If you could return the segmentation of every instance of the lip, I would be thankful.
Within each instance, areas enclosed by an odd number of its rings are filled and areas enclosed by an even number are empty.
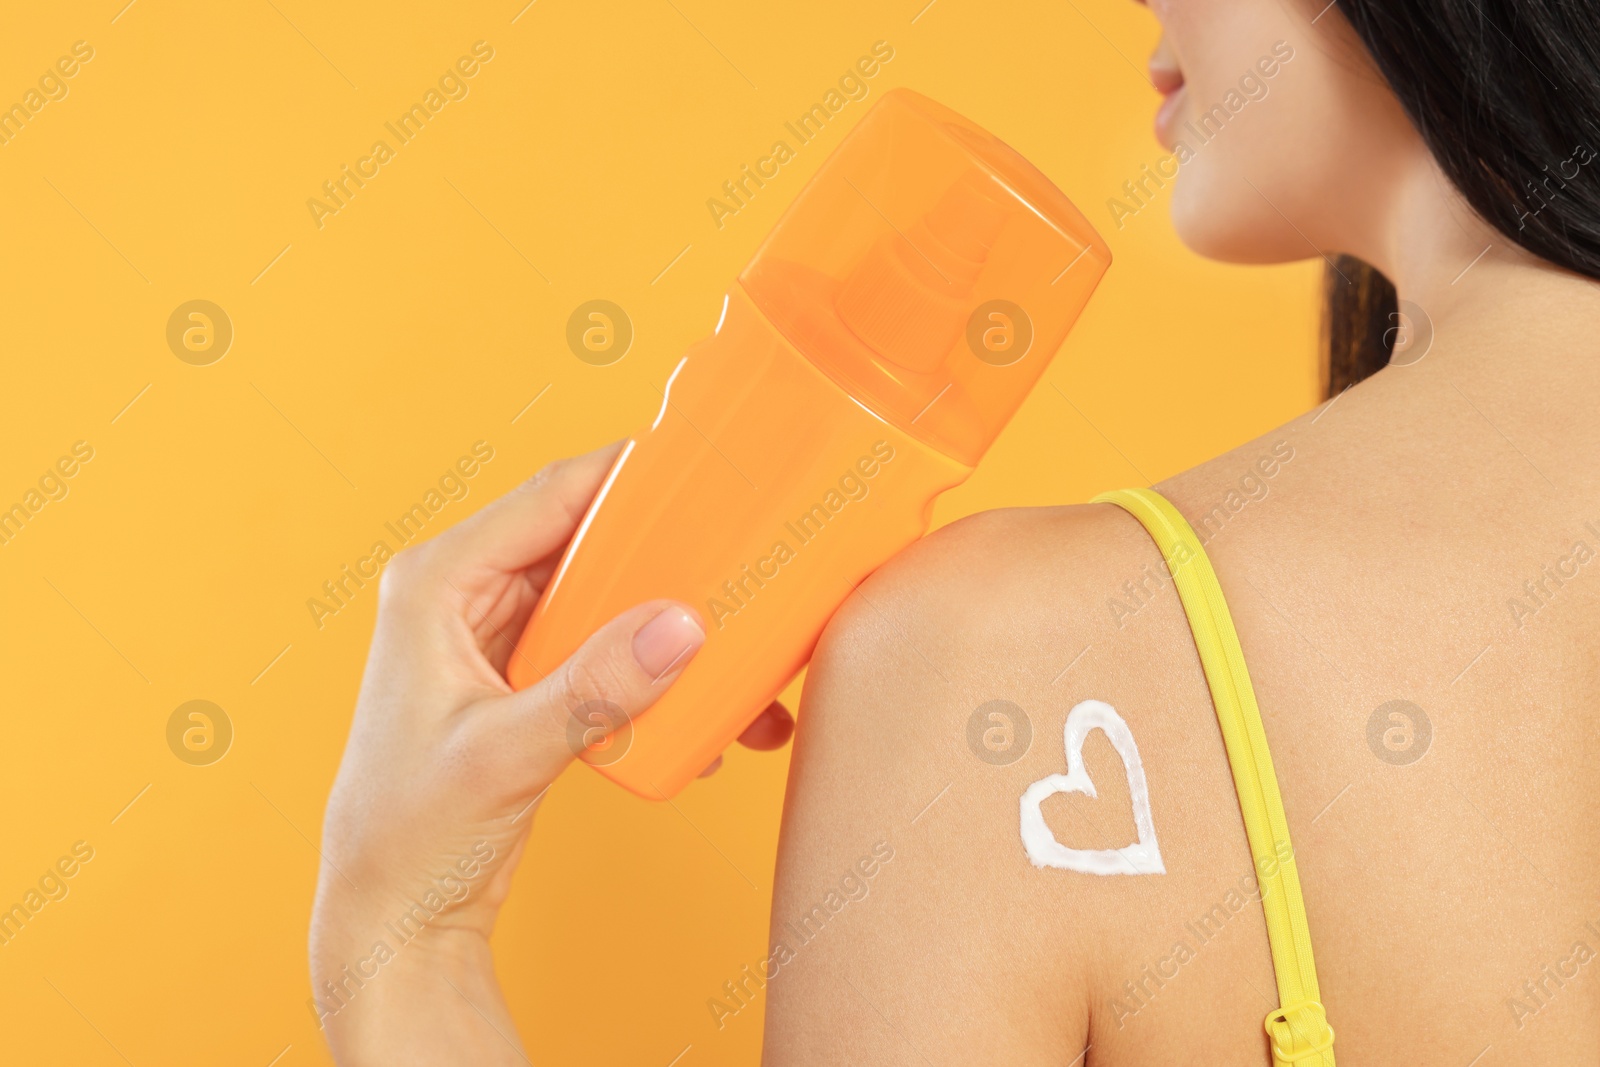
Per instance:
[[[1183,109],[1187,94],[1185,88],[1180,84],[1177,88],[1166,94],[1154,117],[1154,132],[1156,139],[1165,150],[1172,151],[1176,142],[1175,128]]]
[[[1163,100],[1154,118],[1154,130],[1157,141],[1166,149],[1171,150],[1174,142],[1173,129],[1181,112],[1185,98],[1185,80],[1182,71],[1174,61],[1171,53],[1164,40],[1148,63],[1148,76],[1154,88],[1162,95]]]
[[[1148,66],[1149,78],[1155,88],[1165,97],[1171,95],[1183,87],[1184,83],[1183,73],[1176,65],[1152,57]]]

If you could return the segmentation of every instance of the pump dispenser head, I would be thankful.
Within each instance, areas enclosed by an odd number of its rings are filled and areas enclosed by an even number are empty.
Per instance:
[[[739,279],[754,303],[812,362],[880,417],[964,463],[974,465],[1032,388],[1110,263],[1110,251],[1085,218],[1045,176],[1004,143],[945,107],[907,89],[889,91],[845,138],[790,207]]]

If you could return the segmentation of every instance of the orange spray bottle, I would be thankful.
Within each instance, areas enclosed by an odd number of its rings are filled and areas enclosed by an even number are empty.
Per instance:
[[[519,690],[554,670],[597,628],[625,609],[651,598],[671,598],[695,606],[707,627],[706,643],[663,697],[631,723],[594,708],[575,720],[583,760],[641,797],[671,798],[731,743],[805,665],[829,616],[875,568],[926,531],[936,495],[963,481],[1040,377],[1111,261],[1105,243],[1059,189],[1014,150],[952,111],[909,90],[893,90],[868,111],[807,184],[729,290],[714,334],[690,348],[673,371],[654,422],[627,441],[549,584],[509,665],[509,680]]]

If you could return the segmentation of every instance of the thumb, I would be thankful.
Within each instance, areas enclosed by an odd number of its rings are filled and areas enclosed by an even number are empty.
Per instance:
[[[499,735],[523,775],[533,775],[532,790],[544,789],[578,753],[592,747],[601,758],[621,759],[631,741],[632,722],[665,692],[706,640],[698,614],[684,604],[665,600],[648,602],[628,610],[595,632],[562,666],[534,685],[501,699]]]

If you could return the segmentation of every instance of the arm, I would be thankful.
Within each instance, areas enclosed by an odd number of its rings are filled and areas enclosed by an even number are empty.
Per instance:
[[[339,1064],[514,1064],[528,1061],[494,974],[489,939],[542,797],[581,746],[569,730],[574,710],[594,700],[608,700],[630,717],[643,711],[674,681],[705,636],[694,613],[684,606],[657,600],[629,610],[595,633],[561,669],[529,689],[513,693],[503,676],[508,658],[555,564],[615,456],[615,447],[556,464],[457,527],[391,561],[383,575],[377,624],[346,751],[328,803],[310,942],[314,1008]],[[788,714],[775,704],[744,735],[751,747],[776,748],[788,739]]]
[[[1120,987],[1168,952],[1187,919],[1214,903],[1223,881],[1251,870],[1222,747],[1184,617],[1171,590],[1120,621],[1106,602],[1159,558],[1137,525],[1108,506],[989,513],[961,521],[913,547],[869,580],[830,625],[808,675],[788,794],[772,920],[772,940],[791,951],[768,986],[765,1062],[774,1066],[846,1062],[1070,1064],[1092,1043],[1088,1062],[1193,1061],[1207,1026],[1257,1044],[1265,1006],[1237,997],[1198,1028],[1187,1020],[1182,1050],[1173,1050],[1157,1018],[1185,1013],[1215,994],[1201,980],[1171,983],[1149,1010],[1133,1012]],[[1125,717],[1143,759],[1166,875],[1103,875],[1034,866],[1020,841],[1019,801],[1032,783],[1067,770],[1062,728],[1070,708],[1088,698],[1106,701]],[[1136,840],[1130,788],[1117,752],[1098,730],[1082,747],[1096,796],[1054,796],[1040,805],[1053,834],[1073,849],[1115,849]],[[1243,932],[1208,950],[1203,970],[1244,974],[1271,991],[1265,944]],[[863,876],[859,861],[881,845],[893,853]],[[1259,909],[1232,922],[1261,929]]]

